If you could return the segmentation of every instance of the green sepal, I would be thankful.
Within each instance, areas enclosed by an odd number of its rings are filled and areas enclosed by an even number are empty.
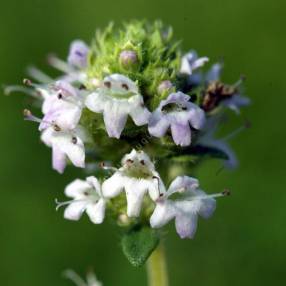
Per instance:
[[[159,242],[159,235],[157,231],[150,228],[151,227],[137,225],[123,235],[121,242],[122,248],[124,254],[132,265],[136,267],[139,267],[143,265],[157,246]]]

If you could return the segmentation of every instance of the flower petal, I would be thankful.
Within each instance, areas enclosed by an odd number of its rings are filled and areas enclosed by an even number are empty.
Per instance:
[[[108,198],[112,198],[118,195],[123,191],[124,185],[124,177],[119,173],[115,173],[109,178],[103,182],[102,186],[102,190],[104,197]]]
[[[193,62],[192,66],[192,70],[194,70],[198,68],[203,66],[205,63],[209,61],[209,58],[207,57],[202,57],[200,58],[199,58],[195,61]]]
[[[165,200],[166,201],[161,201],[157,202],[155,209],[150,219],[150,224],[152,228],[160,228],[167,224],[170,220],[174,218],[176,214],[175,211],[175,210],[171,201]]]
[[[146,184],[145,180],[140,180],[132,178],[129,178],[125,180],[125,187],[127,202],[127,215],[130,217],[138,217],[140,213],[144,197],[147,191],[148,185],[148,183]]]
[[[212,66],[206,75],[206,80],[207,82],[216,81],[220,79],[220,76],[223,66],[221,63],[217,63],[213,65]]]
[[[52,149],[52,163],[53,169],[57,170],[61,175],[63,173],[66,166],[66,158],[65,153],[60,150],[60,149],[55,146],[53,146]]]
[[[69,64],[79,68],[85,68],[87,64],[87,57],[89,50],[88,46],[82,41],[80,40],[76,40],[71,43],[68,59],[68,62]]]
[[[183,56],[181,66],[180,72],[184,74],[186,74],[191,75],[194,70],[202,66],[207,62],[210,60],[206,57],[204,57],[198,58],[198,57],[197,53],[194,51],[190,51],[190,52]]]
[[[192,189],[193,190],[199,187],[199,181],[196,179],[191,177],[185,176],[179,176],[175,178],[170,185],[168,191],[168,193],[173,193],[179,190],[183,189],[188,190]]]
[[[83,213],[86,207],[86,202],[73,202],[65,209],[64,214],[64,218],[71,220],[75,220],[75,221],[79,220]]]
[[[75,180],[66,186],[65,191],[65,195],[72,198],[79,199],[81,198],[83,193],[88,189],[92,188],[91,187],[88,182],[87,182],[83,180],[77,179]]]
[[[99,112],[97,113],[103,112],[107,103],[107,99],[99,90],[98,92],[94,92],[88,95],[85,101],[85,104],[87,108],[94,112]]]
[[[193,238],[195,234],[197,227],[197,214],[193,213],[186,214],[180,213],[182,214],[177,215],[175,221],[176,230],[179,235],[182,239],[189,238]]]
[[[171,126],[171,131],[174,142],[178,145],[183,146],[187,146],[191,144],[191,131],[189,125],[185,124],[172,123]]]
[[[204,218],[206,219],[210,217],[211,217],[214,212],[216,208],[216,200],[212,198],[206,198],[208,199],[204,199],[201,201],[201,205],[198,213]]]
[[[86,178],[86,181],[93,186],[93,187],[98,194],[101,195],[101,187],[99,182],[97,178],[93,176],[90,176]]]
[[[245,97],[237,94],[228,99],[225,100],[221,103],[225,106],[236,112],[238,115],[240,112],[240,107],[243,107],[249,105],[251,101],[250,100],[248,97]]]
[[[196,129],[200,129],[204,126],[205,122],[205,112],[200,108],[196,105],[192,103],[188,103],[189,107],[190,108],[188,112],[188,116],[191,126],[195,128]]]
[[[130,110],[130,115],[137,126],[141,126],[148,123],[149,119],[151,114],[147,108],[140,106]]]
[[[109,136],[109,137],[113,137],[119,139],[122,132],[125,126],[127,119],[128,114],[122,109],[120,105],[115,104],[111,104],[109,109],[105,109],[104,114],[104,120],[107,132]]]
[[[73,164],[77,167],[84,168],[85,164],[85,154],[84,145],[82,141],[79,137],[73,136],[69,133],[59,132],[60,134],[54,138],[53,143],[56,146],[54,147],[59,149],[66,154]],[[74,144],[73,139],[75,139],[75,143]]]
[[[160,112],[156,111],[151,115],[149,123],[148,130],[150,134],[156,137],[160,137],[164,136],[168,129],[170,125],[169,121],[168,121],[166,116]]]
[[[54,132],[55,132],[53,128],[51,127],[50,127],[46,129],[41,133],[41,141],[45,143],[44,144],[48,146],[49,147],[53,146],[52,145],[52,143],[54,136]]]
[[[103,222],[105,215],[105,201],[104,199],[100,199],[97,203],[91,203],[87,205],[86,211],[91,221],[96,224],[100,224]]]

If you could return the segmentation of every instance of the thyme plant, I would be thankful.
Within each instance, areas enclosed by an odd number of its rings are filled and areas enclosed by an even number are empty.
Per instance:
[[[221,74],[223,66],[221,61],[210,66],[208,57],[199,57],[195,51],[183,52],[179,41],[173,40],[173,30],[160,22],[132,21],[118,27],[112,24],[101,30],[97,30],[95,36],[89,45],[80,40],[72,41],[66,61],[53,56],[49,57],[49,64],[62,72],[62,76],[54,79],[33,67],[29,72],[30,78],[24,80],[25,86],[8,86],[6,92],[20,90],[32,95],[42,110],[24,110],[24,118],[37,123],[42,142],[52,149],[52,168],[62,174],[68,164],[83,169],[93,174],[83,178],[75,178],[65,189],[65,194],[69,199],[64,202],[57,202],[56,208],[64,207],[64,218],[76,221],[86,212],[92,224],[101,224],[107,216],[121,228],[121,243],[123,252],[132,265],[141,266],[148,260],[148,274],[150,286],[168,286],[167,271],[163,245],[159,244],[165,234],[162,230],[165,225],[174,220],[177,233],[182,239],[194,237],[199,217],[208,218],[214,213],[216,206],[216,198],[230,195],[227,190],[214,194],[206,194],[201,188],[198,180],[190,176],[194,169],[200,166],[201,162],[211,158],[223,160],[225,167],[234,168],[238,162],[228,143],[229,136],[222,139],[216,138],[216,132],[222,123],[226,109],[232,110],[234,114],[240,114],[240,108],[249,104],[249,99],[242,95],[242,78],[233,84],[227,84],[222,81]],[[80,281],[73,272],[69,272],[74,281]],[[87,285],[98,285],[94,277],[93,283]]]

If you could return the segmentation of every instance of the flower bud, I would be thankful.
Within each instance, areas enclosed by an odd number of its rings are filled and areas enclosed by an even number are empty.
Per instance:
[[[121,64],[125,67],[130,67],[138,63],[138,57],[136,52],[131,50],[123,50],[120,54],[119,59]]]
[[[157,89],[157,92],[160,94],[162,94],[170,90],[173,86],[173,84],[168,80],[164,80],[166,81],[162,81],[159,85]]]

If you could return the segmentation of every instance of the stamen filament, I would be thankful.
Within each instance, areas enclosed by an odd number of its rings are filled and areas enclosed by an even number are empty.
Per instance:
[[[27,71],[30,76],[39,82],[43,84],[48,84],[52,82],[53,80],[52,78],[47,75],[37,68],[32,66],[31,66],[29,67],[28,67]]]
[[[228,196],[230,195],[230,191],[228,190],[224,190],[223,192],[219,193],[212,194],[208,195],[198,196],[194,197],[194,200],[200,199],[198,200],[203,199],[216,198]]]
[[[23,111],[24,119],[25,120],[35,122],[40,124],[43,123],[44,123],[55,128],[53,129],[58,132],[62,130],[61,129],[56,123],[47,121],[39,118],[33,115],[30,110],[26,109]]]
[[[221,139],[220,140],[224,141],[228,141],[230,140],[246,129],[249,128],[250,124],[246,119],[243,125],[239,127],[235,130],[227,135]]]
[[[100,168],[104,169],[105,170],[110,170],[115,172],[118,171],[118,168],[110,166],[105,166],[105,163],[103,162],[100,163]]]
[[[37,88],[40,89],[44,89],[46,88],[44,84],[38,84],[31,81],[30,79],[24,78],[23,80],[23,84],[27,86],[36,88],[37,90]]]
[[[73,270],[67,269],[69,270],[64,271],[63,276],[64,274],[64,277],[72,281],[75,285],[80,286],[87,286],[87,285],[83,279],[75,272]]]
[[[56,198],[55,200],[56,206],[56,210],[57,212],[60,207],[68,205],[72,203],[78,202],[82,202],[86,201],[84,199],[78,200],[72,200],[61,202],[59,202]]]
[[[72,71],[72,68],[65,62],[54,55],[49,55],[48,58],[48,63],[53,67],[58,70],[68,74],[69,73]]]
[[[245,80],[245,76],[243,74],[238,81],[233,84],[233,87],[236,88],[240,86]]]
[[[27,94],[36,98],[38,98],[37,92],[36,92],[33,90],[27,87],[20,86],[16,85],[13,85],[9,86],[4,86],[4,94],[8,96],[9,95],[14,92],[19,92]]]

